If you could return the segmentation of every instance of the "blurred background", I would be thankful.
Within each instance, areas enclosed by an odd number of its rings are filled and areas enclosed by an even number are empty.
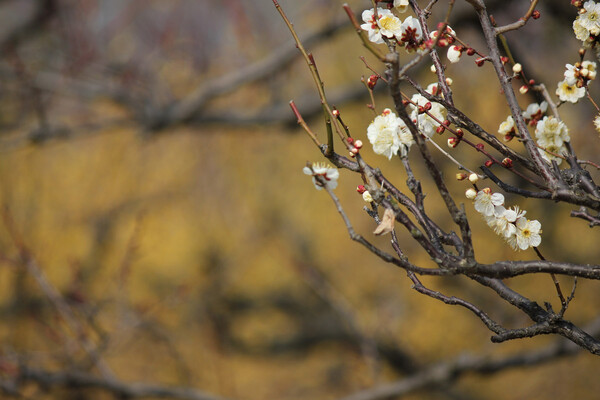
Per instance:
[[[319,102],[306,65],[299,59],[290,35],[270,0],[1,0],[0,9],[0,390],[6,398],[55,399],[116,398],[112,390],[75,380],[73,372],[113,382],[139,382],[190,387],[232,399],[334,399],[418,374],[432,366],[470,356],[495,359],[544,349],[557,338],[543,337],[499,344],[490,343],[491,334],[472,314],[415,293],[405,272],[381,261],[351,241],[328,195],[316,191],[301,169],[309,161],[321,160],[320,152],[297,126],[287,103],[293,98],[314,131],[324,136]],[[366,142],[366,129],[374,114],[365,106],[370,100],[359,78],[372,74],[358,57],[362,55],[381,73],[385,69],[370,58],[348,23],[339,0],[279,0],[308,48],[313,52],[331,102],[337,105],[354,135]],[[581,353],[538,365],[455,376],[406,395],[408,399],[493,399],[594,398],[600,390],[598,356]],[[552,94],[564,71],[564,64],[577,61],[578,44],[571,27],[577,11],[566,3],[540,2],[542,18],[507,36],[516,57],[531,77],[546,83]],[[542,253],[549,259],[597,263],[600,256],[597,233],[568,215],[571,207],[507,196],[507,204],[519,205],[543,225]],[[469,58],[448,67],[458,107],[492,133],[509,112],[489,65],[478,69]],[[423,279],[430,288],[473,301],[506,327],[527,326],[531,321],[465,278]],[[580,159],[597,157],[600,145],[592,126],[594,108],[585,103],[560,107]],[[360,178],[343,170],[336,191],[356,230],[391,253],[388,238],[372,238],[375,223],[362,209],[365,203],[355,190]],[[478,260],[535,259],[533,252],[513,252],[485,224],[468,203]],[[597,282],[582,281],[566,318],[584,326],[597,318],[600,295]],[[538,301],[558,304],[551,279],[543,275],[510,280],[510,286]],[[457,4],[451,22],[458,35],[473,46],[483,49],[475,16],[463,1]],[[489,1],[491,10],[499,24],[513,22],[527,11],[522,1]],[[405,179],[400,161],[376,156],[365,146],[364,157],[403,188]],[[429,212],[445,227],[453,226],[414,154],[414,164],[428,194]],[[431,260],[401,231],[403,249],[414,264],[431,267]],[[453,154],[474,169],[484,161],[458,147]],[[425,62],[413,73],[425,86],[436,79]],[[392,104],[381,84],[375,93],[378,112]],[[458,202],[463,201],[464,183],[448,180]],[[446,11],[446,2],[439,2],[431,19],[432,28]],[[438,159],[449,179],[458,171],[443,156]],[[369,6],[368,0],[348,2],[357,14]],[[522,95],[523,108],[537,99]],[[572,279],[560,280],[569,292]]]

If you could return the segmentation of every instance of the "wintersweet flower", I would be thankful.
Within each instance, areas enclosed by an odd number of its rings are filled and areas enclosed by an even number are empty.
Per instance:
[[[439,121],[443,122],[446,118],[447,112],[445,108],[438,103],[430,102],[423,96],[419,94],[412,95],[411,101],[417,105],[411,104],[412,109],[411,118],[417,125],[422,134],[430,138],[432,137],[436,130],[440,125]],[[418,110],[418,106],[424,107],[427,103],[431,103],[431,109],[426,113],[419,114]],[[431,116],[427,114],[431,114]],[[435,119],[431,117],[435,117]]]
[[[486,188],[478,192],[474,200],[474,206],[477,211],[485,216],[492,216],[494,213],[494,206],[500,206],[504,204],[504,196],[499,193],[492,193],[490,188]]]
[[[402,157],[406,155],[409,147],[414,143],[412,135],[402,120],[395,115],[390,109],[385,109],[382,114],[376,117],[367,128],[367,136],[373,147],[374,152],[385,156],[389,159],[400,150]]]
[[[569,85],[566,79],[558,83],[558,87],[556,91],[556,95],[558,96],[561,101],[567,101],[572,103],[576,103],[581,98],[585,96],[585,88],[583,87],[579,88],[575,85]]]
[[[383,37],[390,38],[396,37],[400,38],[402,31],[402,21],[389,10],[385,9],[378,9],[378,18],[376,18],[372,9],[368,9],[362,12],[362,18],[365,23],[361,25],[361,28],[367,32],[370,41],[376,43],[384,43]]]
[[[326,163],[322,162],[316,162],[311,165],[311,167],[307,166],[303,168],[303,172],[307,175],[312,176],[313,183],[318,191],[323,188],[323,183],[316,179],[316,176],[321,176],[325,181],[325,185],[330,189],[335,189],[338,184],[337,180],[339,177],[339,173],[338,169]]]
[[[535,247],[539,246],[541,242],[541,238],[540,234],[542,233],[540,221],[534,220],[529,220],[523,217],[519,217],[515,222],[516,230],[515,234],[507,239],[508,242],[514,250],[525,250],[530,247]]]
[[[394,0],[393,6],[394,6],[399,13],[403,13],[406,12],[409,6],[409,1],[407,0]]]

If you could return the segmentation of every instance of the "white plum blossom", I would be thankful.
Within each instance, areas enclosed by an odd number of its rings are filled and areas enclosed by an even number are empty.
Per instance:
[[[419,46],[423,40],[423,35],[421,27],[419,20],[409,15],[404,21],[401,26],[401,35],[396,37],[405,44],[405,49],[410,52],[411,51],[417,50]]]
[[[556,118],[545,116],[536,126],[535,134],[538,145],[552,153],[559,154],[565,153],[567,151],[565,143],[570,141],[568,129],[564,123]],[[560,164],[563,160],[543,150],[540,151],[541,156],[549,162],[553,160]]]
[[[414,143],[413,137],[408,128],[401,119],[396,116],[390,109],[385,109],[382,114],[376,117],[367,128],[367,136],[373,147],[374,152],[385,156],[389,159],[400,151],[402,156],[406,155],[409,147]]]
[[[600,114],[596,116],[593,122],[594,124],[594,126],[597,132],[600,133]]]
[[[515,221],[516,230],[515,234],[506,239],[514,250],[525,250],[530,247],[535,247],[539,246],[541,242],[541,238],[540,234],[542,233],[540,221],[534,220],[529,220],[524,217],[520,217]]]
[[[490,188],[486,188],[478,192],[474,200],[474,206],[477,211],[487,217],[494,215],[494,210],[495,206],[500,206],[504,204],[504,196],[499,193],[492,193]]]
[[[456,63],[459,61],[462,54],[462,46],[456,45],[452,45],[448,46],[447,56],[448,60],[452,63]]]
[[[576,19],[579,20],[579,24],[582,28],[587,30],[590,34],[595,36],[600,34],[600,4],[597,4],[593,1],[588,1],[584,3],[583,8],[584,12],[580,13]]]
[[[588,30],[581,25],[579,17],[578,16],[573,23],[573,30],[577,39],[582,41],[584,47],[588,47],[592,41],[591,39],[589,30]]]
[[[365,23],[361,25],[361,28],[367,32],[370,41],[376,43],[384,43],[383,37],[390,38],[396,37],[399,39],[402,33],[402,21],[389,10],[385,9],[378,9],[378,18],[376,18],[372,9],[368,9],[362,12],[362,18]]]
[[[541,224],[536,220],[528,220],[523,216],[527,213],[515,206],[507,209],[503,206],[504,198],[502,194],[496,193],[492,193],[489,188],[484,188],[473,197],[474,189],[467,189],[467,198],[474,199],[474,205],[476,210],[482,214],[489,227],[493,229],[495,233],[503,237],[510,246],[515,250],[525,250],[530,247],[536,247],[540,245],[541,241]]]
[[[415,104],[411,104],[412,109],[411,118],[417,125],[422,134],[430,138],[432,137],[436,130],[440,125],[439,121],[443,122],[446,118],[447,112],[445,108],[438,103],[430,102],[423,96],[419,94],[412,95],[411,101]],[[428,103],[431,103],[431,109],[427,112],[439,120],[437,121],[426,113],[419,114],[418,110],[418,106],[424,106]]]
[[[501,123],[498,130],[498,133],[505,135],[507,135],[515,130],[515,125],[514,120],[512,116],[508,116],[506,120]]]
[[[548,107],[548,103],[546,101],[542,101],[540,104],[536,103],[532,103],[528,105],[526,109],[523,113],[524,118],[529,120],[533,119],[537,119],[537,120],[541,119],[542,115],[546,113]]]
[[[311,166],[307,166],[303,168],[303,172],[308,175],[312,176],[313,183],[318,191],[319,190],[323,189],[323,185],[320,181],[316,179],[316,176],[321,176],[325,181],[325,185],[330,189],[335,189],[338,184],[337,180],[339,177],[339,173],[338,169],[326,163],[322,162],[314,162]]]
[[[394,6],[399,13],[403,13],[406,12],[409,6],[409,1],[407,0],[394,0],[393,6]]]
[[[493,215],[485,217],[487,224],[499,235],[508,238],[515,234],[517,230],[515,224],[516,220],[526,214],[526,211],[521,211],[518,207],[514,207],[507,209],[503,206],[495,206]]]
[[[566,79],[558,83],[558,87],[556,91],[556,95],[558,96],[561,101],[567,101],[572,103],[576,103],[581,98],[585,96],[585,88],[583,87],[579,88],[575,85],[569,85]]]

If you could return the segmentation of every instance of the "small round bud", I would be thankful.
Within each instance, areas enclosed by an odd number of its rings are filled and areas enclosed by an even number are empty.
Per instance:
[[[460,181],[464,180],[469,176],[465,173],[457,173],[456,175],[456,179]]]
[[[532,14],[532,18],[535,19],[541,18],[540,17],[540,12],[538,10],[534,10]]]
[[[471,173],[468,178],[470,182],[474,184],[478,182],[479,178],[479,176],[475,173]]]
[[[589,75],[590,71],[588,69],[584,68],[582,68],[579,72],[582,77],[587,78]]]
[[[446,119],[446,121],[445,119],[442,123],[445,127],[449,127],[451,123],[450,121]]]
[[[351,158],[355,158],[356,156],[356,154],[350,151],[349,154],[349,155]]]
[[[527,93],[529,89],[527,85],[523,85],[519,88],[519,92],[522,94],[526,94]]]
[[[432,64],[430,68],[430,70],[432,73],[436,73],[437,71],[435,65]]]
[[[590,80],[594,80],[597,74],[597,72],[596,71],[592,71],[588,70],[588,73],[587,78]]]
[[[340,113],[338,109],[333,109],[332,112],[333,116],[338,117],[340,116]]]
[[[363,147],[363,142],[361,140],[357,140],[354,142],[355,148],[360,149]]]
[[[446,84],[449,86],[451,86],[453,82],[453,80],[451,78],[447,77],[446,80]]]
[[[513,163],[511,159],[507,157],[502,160],[502,165],[507,168],[512,168],[513,164]]]
[[[371,75],[367,81],[367,86],[371,89],[373,89],[375,86],[379,78],[377,75]]]
[[[462,138],[464,134],[462,129],[461,128],[457,128],[455,131],[455,134],[458,138]]]
[[[475,62],[478,67],[480,67],[484,64],[485,60],[484,58],[480,57],[476,59]]]
[[[455,137],[450,137],[447,142],[447,143],[450,148],[454,148],[458,145],[459,141],[460,140]]]
[[[508,57],[504,56],[501,57],[501,61],[504,65],[505,64],[509,61]]]
[[[485,166],[489,168],[490,167],[495,163],[491,160],[487,160],[484,164]]]
[[[423,107],[424,110],[427,111],[431,110],[432,106],[431,102],[427,102]]]
[[[348,137],[347,139],[346,137],[346,141],[350,144],[351,144],[355,141],[354,140],[352,137]]]
[[[409,101],[407,100],[402,100],[402,104],[405,108],[409,103]]]
[[[373,199],[369,191],[364,191],[362,194],[363,200],[369,203],[373,202]]]
[[[484,148],[484,144],[482,143],[478,143],[476,146],[477,149],[479,150],[483,150]]]
[[[436,128],[436,132],[439,134],[443,134],[445,130],[445,126],[441,125]]]
[[[584,48],[580,48],[578,52],[580,57],[583,57],[585,54],[586,50]]]
[[[531,86],[535,84],[535,80],[534,79],[530,79],[528,82],[529,85]]]
[[[477,195],[477,193],[474,188],[470,188],[466,190],[465,194],[466,198],[470,199],[472,200],[473,198],[474,200]]]
[[[355,147],[354,147],[350,150],[350,154],[351,153],[355,155],[359,153],[359,149]]]
[[[475,54],[475,50],[472,48],[467,48],[466,53],[468,54],[466,55],[473,56]]]
[[[517,63],[513,65],[512,69],[514,73],[518,74],[522,72],[522,65],[519,63]]]
[[[363,194],[366,190],[366,189],[364,185],[359,185],[358,184],[357,189],[356,189],[359,194]]]

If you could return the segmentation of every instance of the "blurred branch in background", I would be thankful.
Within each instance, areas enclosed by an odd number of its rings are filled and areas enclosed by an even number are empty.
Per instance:
[[[56,399],[101,396],[112,398],[235,399],[360,399],[399,398],[410,394],[425,399],[504,399],[513,388],[503,384],[497,395],[477,390],[478,375],[490,381],[517,368],[551,365],[554,383],[564,376],[562,359],[579,366],[590,362],[577,346],[560,339],[497,352],[475,344],[480,321],[459,309],[456,313],[411,296],[409,278],[349,246],[346,232],[308,199],[300,171],[308,152],[292,123],[297,122],[287,103],[292,95],[306,121],[323,115],[322,105],[309,84],[300,55],[270,1],[110,0],[100,1],[0,0],[0,201],[6,209],[0,237],[0,391],[8,398]],[[356,125],[373,118],[373,110],[361,103],[372,102],[381,107],[388,89],[379,84],[371,94],[353,67],[370,76],[370,60],[359,61],[363,51],[338,1],[281,1],[296,23],[303,43],[316,55],[329,98]],[[458,269],[435,282],[425,279],[418,283],[437,299],[453,299],[441,293],[460,292],[508,326],[523,326],[527,320],[496,305],[494,296],[471,280],[451,279]],[[476,265],[480,279],[499,292],[511,294],[499,279],[544,272],[574,271],[571,264],[509,261]],[[496,119],[485,119],[480,93],[474,90],[468,104],[446,105],[458,115],[472,105],[483,121],[462,121],[483,134]],[[470,34],[480,21],[466,2],[457,2],[448,22]],[[534,48],[506,33],[514,55],[538,82]],[[449,222],[423,218],[417,211],[417,223],[425,222],[440,249],[457,244],[458,235],[443,233]],[[491,0],[485,3],[498,21],[522,17],[522,1]],[[571,28],[572,6],[540,3],[545,17]],[[436,189],[425,179],[420,194],[416,179],[409,182],[416,200],[405,198],[413,211],[424,206],[425,194]],[[546,299],[546,286],[524,276],[529,297]],[[380,219],[351,217],[354,230],[371,232]],[[394,190],[383,171],[367,168],[384,190]],[[578,285],[578,297],[587,290],[590,309],[594,303],[594,287],[585,282]],[[417,251],[400,235],[393,240],[397,250]],[[576,322],[593,320],[597,313],[582,306]],[[572,213],[594,225],[598,220],[586,208]],[[598,277],[596,268],[578,268],[573,275]],[[430,73],[425,62],[410,71],[416,76]],[[336,160],[359,171],[359,164],[340,155]],[[597,392],[592,384],[580,388],[583,397]],[[585,327],[589,335],[599,335],[598,322]],[[518,188],[522,178],[511,177],[505,187]],[[410,265],[431,265],[427,254]],[[390,244],[375,237],[373,247]],[[520,160],[532,170],[536,168],[526,158]],[[541,91],[527,94],[540,101]],[[488,168],[486,175],[502,183]],[[553,385],[543,385],[554,396]]]

